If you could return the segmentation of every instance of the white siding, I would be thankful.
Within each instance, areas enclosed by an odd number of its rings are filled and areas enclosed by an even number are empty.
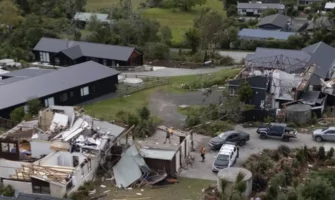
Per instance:
[[[33,140],[30,142],[31,148],[31,156],[34,158],[40,158],[42,154],[43,155],[48,154],[52,152],[52,150],[50,149],[52,142],[48,141],[38,140]]]
[[[15,189],[15,191],[23,193],[31,194],[32,192],[32,186],[31,182],[27,182],[19,181],[7,180],[5,179],[4,178],[3,183],[5,186],[10,185]]]

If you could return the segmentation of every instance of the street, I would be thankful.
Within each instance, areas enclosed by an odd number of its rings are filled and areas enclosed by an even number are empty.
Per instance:
[[[288,142],[284,142],[280,140],[270,138],[265,140],[261,140],[256,132],[256,128],[244,128],[241,126],[236,126],[236,129],[239,130],[244,131],[250,134],[250,139],[244,147],[240,147],[239,157],[237,161],[236,166],[240,166],[247,160],[250,155],[259,153],[264,149],[275,149],[282,145],[286,145],[292,148],[297,148],[302,147],[306,144],[309,148],[314,146],[319,147],[327,144],[328,145],[335,147],[335,143],[325,143],[327,142],[318,143],[313,140],[310,134],[306,134],[298,133],[297,138],[292,140]],[[180,176],[184,177],[205,179],[212,180],[217,180],[216,174],[212,172],[212,165],[215,160],[218,151],[211,151],[208,146],[208,143],[211,138],[207,136],[205,136],[194,134],[194,142],[195,152],[192,153],[195,157],[195,160],[193,164],[193,167],[189,167],[188,169],[181,172]],[[207,150],[205,163],[201,161],[199,150],[202,145],[206,147]]]

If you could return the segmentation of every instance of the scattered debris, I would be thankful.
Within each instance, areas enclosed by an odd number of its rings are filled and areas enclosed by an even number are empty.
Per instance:
[[[105,185],[101,185],[100,187],[105,188],[106,186]]]
[[[140,193],[136,193],[136,195],[141,196],[143,194]]]
[[[102,193],[107,193],[111,191],[109,190],[107,190]]]

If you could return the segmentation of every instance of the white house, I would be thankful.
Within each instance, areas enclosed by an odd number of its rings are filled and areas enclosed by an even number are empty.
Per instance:
[[[284,14],[285,12],[285,5],[283,4],[275,3],[271,3],[252,2],[248,3],[238,3],[237,6],[237,11],[238,15],[245,16],[260,16],[263,11],[269,9],[275,9],[279,12],[277,13]]]

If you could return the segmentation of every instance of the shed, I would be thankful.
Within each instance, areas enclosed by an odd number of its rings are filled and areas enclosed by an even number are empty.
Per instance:
[[[164,170],[169,174],[174,174],[178,171],[176,168],[176,151],[162,150],[154,149],[150,149],[140,148],[140,153],[149,167],[150,168],[157,171],[160,170]]]

